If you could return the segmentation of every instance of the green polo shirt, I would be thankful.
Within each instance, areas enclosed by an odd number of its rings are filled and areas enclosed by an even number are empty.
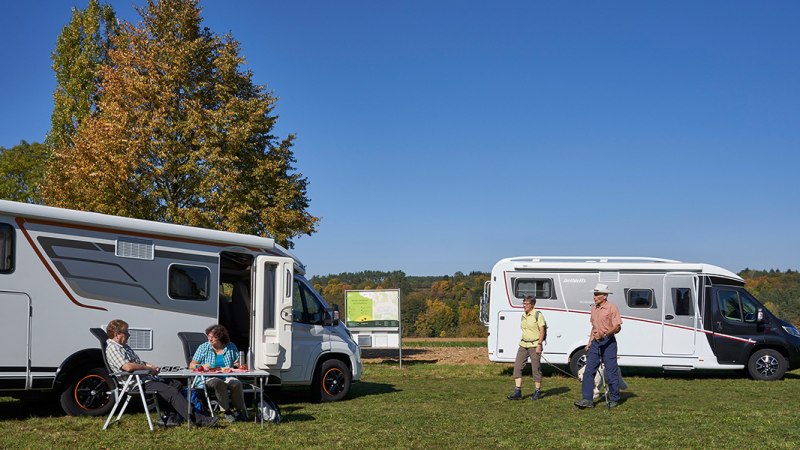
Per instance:
[[[540,336],[540,326],[544,327],[546,324],[543,314],[537,312],[534,306],[529,315],[524,313],[523,313],[521,321],[522,336],[519,346],[526,348],[534,347],[538,345]]]

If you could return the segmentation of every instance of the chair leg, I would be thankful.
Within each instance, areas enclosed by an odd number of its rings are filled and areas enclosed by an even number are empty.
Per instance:
[[[128,377],[122,387],[121,389],[115,390],[115,396],[116,400],[102,429],[105,430],[109,425],[123,397],[127,398],[126,399],[124,406],[120,409],[119,414],[116,419],[118,421],[124,410],[127,405],[129,398],[125,393],[129,387],[132,377]]]
[[[208,393],[207,386],[205,383],[206,379],[203,379],[203,386],[204,394],[206,398],[209,411],[211,417],[214,417],[214,409],[212,405],[211,399]]]
[[[135,375],[136,379],[137,385],[144,410],[147,420],[150,431],[153,432],[154,430],[153,424],[151,419],[147,402],[143,387],[141,382],[140,375]]]

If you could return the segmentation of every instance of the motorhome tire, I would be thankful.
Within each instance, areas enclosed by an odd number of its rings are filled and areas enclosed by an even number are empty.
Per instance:
[[[586,350],[582,348],[573,353],[570,359],[569,366],[571,372],[574,376],[578,377],[578,372],[586,363]]]
[[[87,370],[79,370],[67,387],[60,395],[60,404],[65,413],[74,416],[99,416],[106,415],[110,410],[113,404],[110,394],[112,383],[105,369],[94,368]]]
[[[352,378],[352,374],[348,366],[343,362],[337,359],[330,359],[323,362],[315,378],[314,389],[318,395],[320,401],[325,402],[332,402],[344,399],[348,394],[350,389]]]
[[[786,359],[781,353],[773,349],[761,349],[752,354],[748,362],[748,371],[751,377],[756,380],[764,380],[769,381],[782,379],[785,373],[787,364]]]

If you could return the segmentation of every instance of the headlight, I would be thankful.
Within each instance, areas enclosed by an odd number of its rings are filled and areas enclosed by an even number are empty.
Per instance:
[[[796,337],[800,338],[800,332],[796,327],[792,326],[783,326],[782,328],[789,334]]]

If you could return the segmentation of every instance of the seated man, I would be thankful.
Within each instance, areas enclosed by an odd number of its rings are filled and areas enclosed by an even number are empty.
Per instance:
[[[144,390],[149,393],[156,393],[170,405],[174,412],[184,420],[190,420],[190,416],[186,418],[189,408],[186,398],[179,392],[180,383],[176,380],[166,381],[155,376],[159,373],[159,368],[141,360],[127,343],[130,335],[128,331],[129,326],[126,322],[117,319],[108,323],[106,331],[109,338],[107,342],[106,357],[111,370],[130,372],[138,370],[148,370],[151,375],[144,378]],[[195,411],[194,416],[194,423],[199,426],[214,427],[218,422],[218,418],[213,418]]]

